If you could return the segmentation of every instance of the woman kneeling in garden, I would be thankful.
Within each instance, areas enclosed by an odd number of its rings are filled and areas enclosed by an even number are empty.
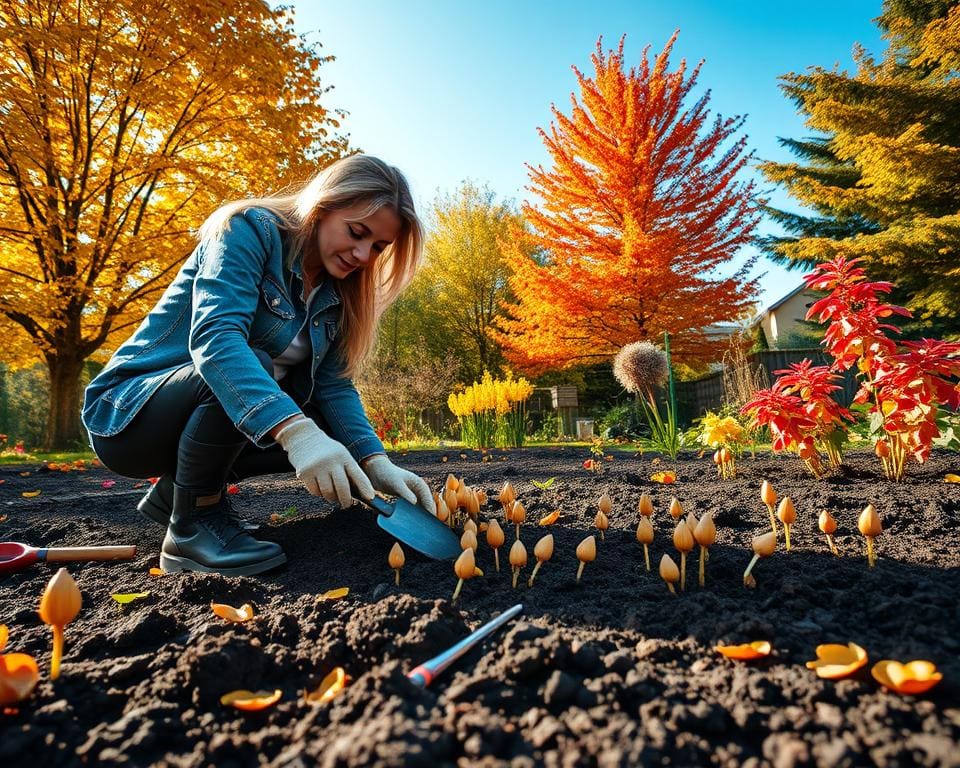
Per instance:
[[[377,489],[435,509],[425,481],[391,462],[366,418],[352,379],[373,343],[379,316],[411,280],[422,253],[422,231],[405,177],[395,168],[369,156],[356,155],[334,163],[293,194],[229,203],[218,210],[201,226],[198,245],[154,308],[86,389],[83,416],[93,449],[105,466],[126,477],[160,477],[137,507],[144,515],[167,526],[160,562],[164,571],[190,570],[240,575],[259,574],[287,560],[278,543],[255,540],[248,531],[258,527],[240,520],[224,491],[227,480],[293,470],[309,492],[346,507],[353,503],[352,493],[369,500]]]

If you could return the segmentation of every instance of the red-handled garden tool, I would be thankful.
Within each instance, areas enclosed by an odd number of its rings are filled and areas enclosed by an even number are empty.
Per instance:
[[[52,563],[91,561],[130,560],[136,556],[136,545],[125,546],[54,547],[39,548],[16,542],[0,542],[0,575],[17,572],[26,568],[38,561],[44,561]]]
[[[499,616],[493,619],[447,650],[410,671],[407,676],[416,686],[423,688],[428,687],[434,678],[483,639],[521,612],[523,608],[522,604],[517,604]]]

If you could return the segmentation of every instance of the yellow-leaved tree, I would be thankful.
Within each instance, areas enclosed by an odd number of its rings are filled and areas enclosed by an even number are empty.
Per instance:
[[[302,178],[347,152],[346,140],[337,134],[337,113],[324,109],[318,70],[328,58],[294,32],[290,11],[256,0],[164,0],[144,3],[131,0],[0,0],[0,330],[15,336],[16,355],[5,354],[5,361],[16,366],[43,361],[49,372],[51,397],[44,445],[49,448],[75,445],[81,437],[78,406],[84,361],[104,356],[129,334],[161,294],[195,244],[194,232],[206,216],[224,200],[265,192]]]

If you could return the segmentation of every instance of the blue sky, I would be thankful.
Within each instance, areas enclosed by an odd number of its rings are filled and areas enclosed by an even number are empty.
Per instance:
[[[658,53],[675,30],[681,31],[670,62],[705,60],[693,98],[710,88],[713,114],[745,114],[749,146],[759,159],[792,160],[776,139],[809,135],[794,107],[778,90],[778,76],[812,66],[851,68],[855,42],[878,54],[884,46],[873,20],[881,12],[881,0],[808,0],[804,3],[691,0],[669,3],[646,0],[591,0],[544,2],[529,0],[486,0],[481,4],[452,0],[305,0],[294,4],[297,29],[337,59],[321,68],[321,78],[332,87],[326,105],[349,111],[342,127],[354,146],[396,164],[407,174],[423,213],[439,193],[452,192],[465,178],[488,186],[501,198],[519,202],[528,198],[526,164],[548,164],[548,157],[536,129],[550,127],[552,103],[569,113],[570,95],[578,90],[571,65],[590,74],[589,58],[601,34],[605,50],[626,34],[626,64],[638,64],[645,46]],[[800,272],[789,273],[761,257],[753,273],[761,275],[761,305],[768,305],[799,284]],[[772,201],[779,206],[794,207],[786,196],[774,191]]]

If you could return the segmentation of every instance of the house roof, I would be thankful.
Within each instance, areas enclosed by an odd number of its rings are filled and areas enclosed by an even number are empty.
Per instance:
[[[805,283],[801,283],[801,284],[784,296],[766,308],[761,314],[768,313],[776,309],[794,297],[809,289]]]

